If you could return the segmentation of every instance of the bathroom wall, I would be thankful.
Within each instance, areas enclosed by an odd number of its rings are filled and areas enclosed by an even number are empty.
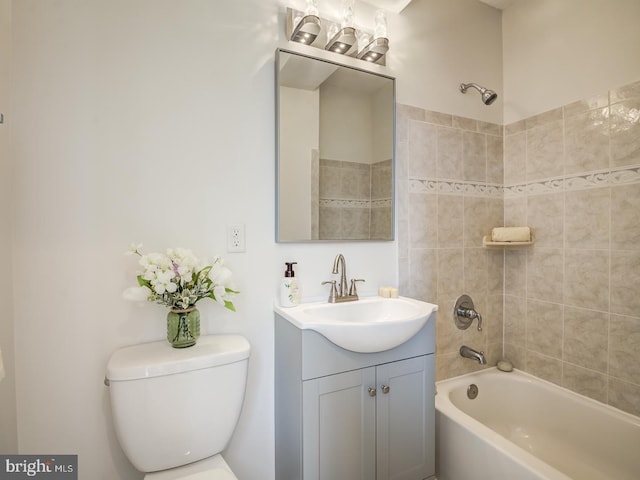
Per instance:
[[[508,252],[505,264],[505,354],[531,373],[632,413],[640,414],[640,386],[638,347],[640,343],[640,320],[634,293],[640,284],[638,276],[638,214],[640,151],[640,60],[636,46],[640,44],[640,34],[634,24],[640,16],[640,3],[633,1],[602,2],[569,0],[561,2],[519,2],[505,11],[503,18],[505,73],[505,224],[529,224],[535,230],[536,246],[525,252]]]
[[[11,176],[12,170],[10,152],[10,122],[11,118],[10,101],[11,7],[11,0],[0,0],[0,112],[4,114],[5,123],[0,124],[0,225],[0,250],[4,255],[3,273],[0,277],[0,303],[2,310],[0,317],[0,348],[5,377],[0,382],[0,452],[12,453],[17,451],[16,400],[14,367],[13,300],[12,275],[13,268],[12,253],[12,193]]]
[[[157,251],[169,246],[184,246],[203,256],[224,255],[240,291],[235,314],[209,302],[200,304],[204,333],[237,332],[247,336],[252,346],[247,393],[240,422],[225,456],[240,479],[273,479],[273,303],[285,261],[296,261],[305,299],[324,299],[329,292],[320,282],[331,278],[330,268],[337,252],[346,255],[349,276],[367,279],[358,289],[365,295],[377,292],[377,286],[398,284],[398,242],[307,244],[275,244],[274,111],[274,52],[283,42],[285,1],[246,0],[242,2],[147,0],[62,0],[55,2],[20,0],[12,3],[12,74],[11,157],[14,169],[11,180],[14,186],[13,271],[15,318],[15,351],[18,446],[23,453],[77,453],[83,477],[108,480],[141,478],[122,454],[112,426],[109,399],[103,380],[108,356],[120,346],[163,339],[165,308],[155,305],[134,305],[121,300],[121,291],[135,282],[136,260],[123,254],[130,242],[143,242],[145,251]],[[400,102],[441,111],[433,102],[451,102],[453,114],[490,121],[482,115],[495,115],[474,98],[457,92],[458,82],[471,77],[471,68],[484,47],[469,40],[481,30],[487,38],[498,38],[499,12],[475,1],[416,0],[404,14],[388,16],[392,47],[386,72],[398,77],[397,95]],[[246,253],[226,253],[226,225],[233,223],[246,224]],[[491,62],[476,69],[474,80],[499,79],[501,75]],[[373,20],[373,8],[357,3],[356,18]],[[427,38],[427,56],[418,43]],[[439,49],[456,55],[438,55]],[[460,25],[469,25],[469,36]]]
[[[436,331],[436,379],[446,378],[482,368],[478,363],[460,356],[459,349],[464,344],[486,354],[487,366],[494,365],[502,356],[503,316],[503,252],[483,249],[483,236],[490,234],[492,226],[503,226],[503,134],[501,125],[399,104],[398,111],[398,166],[399,226],[398,231],[401,290],[416,298],[438,304]],[[471,296],[476,309],[483,317],[482,332],[477,331],[477,322],[463,332],[455,326],[452,313],[455,301],[463,292]]]
[[[507,253],[505,261],[505,354],[518,367],[595,399],[638,415],[640,411],[640,304],[637,293],[640,281],[640,81],[505,126],[505,223],[512,225],[530,225],[536,236],[535,247],[527,251]]]
[[[11,181],[14,187],[13,265],[13,297],[18,446],[23,453],[78,453],[82,477],[102,479],[142,479],[123,456],[113,431],[108,394],[102,382],[108,357],[119,346],[163,339],[165,310],[161,306],[128,304],[121,300],[121,291],[134,282],[135,260],[122,254],[130,242],[143,242],[148,252],[172,246],[190,247],[202,256],[224,254],[240,290],[235,315],[212,304],[201,304],[204,333],[237,332],[247,336],[252,346],[247,393],[240,422],[225,456],[240,479],[273,479],[273,304],[284,261],[296,261],[305,299],[322,299],[329,293],[319,282],[331,278],[330,267],[337,252],[346,255],[349,276],[367,279],[360,289],[364,295],[400,281],[403,294],[413,293],[434,302],[433,290],[409,279],[410,254],[445,255],[440,267],[446,274],[448,261],[459,273],[461,251],[463,277],[476,289],[496,265],[488,251],[485,276],[476,231],[469,246],[444,213],[436,235],[449,233],[454,242],[410,248],[408,195],[434,197],[437,206],[450,206],[455,218],[464,220],[465,205],[490,205],[500,200],[482,194],[409,192],[409,147],[429,129],[442,128],[456,137],[496,136],[480,128],[503,123],[501,98],[489,109],[472,92],[463,96],[457,89],[461,81],[474,81],[502,91],[502,40],[500,12],[475,0],[414,0],[401,15],[389,14],[391,46],[386,72],[397,77],[397,100],[415,116],[416,136],[399,133],[398,154],[407,188],[399,209],[397,242],[322,244],[275,244],[274,239],[274,51],[284,43],[284,5],[303,6],[303,1],[253,0],[230,2],[151,0],[62,0],[55,2],[20,0],[12,3],[12,56]],[[231,223],[246,224],[247,252],[234,255],[226,253],[226,226]],[[619,7],[597,19],[631,17],[633,2],[620,0]],[[513,122],[538,113],[524,95],[515,99],[527,107]],[[358,2],[356,18],[373,18],[373,10]],[[432,112],[446,112],[452,123],[433,122]],[[626,27],[608,40],[631,38],[636,34]],[[493,333],[500,317],[488,317],[487,340]],[[445,339],[439,342],[438,355],[453,355]],[[439,185],[464,182],[435,173]],[[627,63],[636,61],[633,47],[621,52]],[[562,75],[570,80],[585,73],[567,68]],[[633,79],[589,91],[594,96]],[[499,285],[487,286],[487,298],[498,296]],[[434,174],[415,172],[418,186]],[[479,188],[489,180],[461,177]],[[521,64],[534,78],[547,75],[548,70],[533,71]],[[16,442],[14,435],[1,430],[2,441]],[[478,346],[474,331],[462,339]],[[454,279],[445,296],[462,286]],[[478,261],[480,266],[466,268],[464,261]],[[544,108],[559,107],[586,94]],[[505,54],[518,54],[505,45]],[[444,307],[438,317],[449,316]]]

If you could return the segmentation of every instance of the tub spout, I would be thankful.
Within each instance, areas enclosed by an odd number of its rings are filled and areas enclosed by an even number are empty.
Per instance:
[[[477,360],[479,364],[484,365],[486,364],[486,360],[483,352],[481,351],[479,352],[467,346],[463,345],[460,349],[460,355],[463,357],[472,359]]]

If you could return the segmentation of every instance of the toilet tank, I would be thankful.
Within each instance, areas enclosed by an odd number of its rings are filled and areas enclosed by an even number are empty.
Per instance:
[[[111,356],[107,366],[107,372],[115,430],[122,449],[134,466],[142,472],[151,472],[181,466],[219,453],[225,449],[235,429],[240,413],[245,391],[250,345],[244,337],[237,335],[212,335],[200,337],[195,346],[183,349],[173,348],[165,341],[137,345],[120,349]]]

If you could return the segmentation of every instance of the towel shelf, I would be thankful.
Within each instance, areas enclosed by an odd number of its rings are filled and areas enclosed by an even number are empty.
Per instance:
[[[501,248],[512,249],[523,248],[532,245],[534,242],[533,234],[531,237],[531,240],[527,242],[497,242],[491,241],[491,237],[485,235],[483,238],[483,247],[488,248],[494,249]]]

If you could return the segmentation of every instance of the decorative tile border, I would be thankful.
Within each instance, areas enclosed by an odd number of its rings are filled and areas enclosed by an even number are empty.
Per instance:
[[[476,196],[480,197],[499,198],[503,198],[503,189],[502,185],[479,182],[474,182],[447,180],[433,180],[409,178],[409,189],[410,193],[420,193],[457,195]]]
[[[535,182],[523,183],[504,187],[504,194],[505,198],[527,195],[533,195],[566,191],[572,191],[620,185],[640,183],[640,165],[616,168],[566,176],[541,180]]]
[[[552,178],[506,186],[488,183],[445,180],[434,180],[414,178],[409,178],[409,193],[461,195],[495,198],[510,198],[531,195],[536,195],[621,185],[640,183],[640,165],[630,166]]]
[[[367,209],[371,207],[371,201],[367,200],[340,199],[320,199],[319,203],[320,207],[333,208],[367,208]]]

